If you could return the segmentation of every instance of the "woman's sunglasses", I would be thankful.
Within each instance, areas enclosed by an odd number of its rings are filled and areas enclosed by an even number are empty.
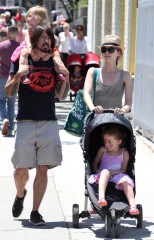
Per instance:
[[[106,48],[107,47],[101,47],[101,51],[102,53],[106,53],[107,51],[111,54],[115,52],[115,50],[119,50],[118,49],[114,47],[110,47]]]

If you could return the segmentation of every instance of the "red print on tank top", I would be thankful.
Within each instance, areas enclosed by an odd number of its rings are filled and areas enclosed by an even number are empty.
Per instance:
[[[47,68],[45,67],[43,68],[38,68],[40,69],[36,68],[30,69],[30,73],[28,77],[29,77],[30,82],[29,83],[29,87],[35,91],[42,92],[46,92],[51,91],[52,86],[53,88],[54,82],[54,77],[52,73],[51,72],[51,68]]]

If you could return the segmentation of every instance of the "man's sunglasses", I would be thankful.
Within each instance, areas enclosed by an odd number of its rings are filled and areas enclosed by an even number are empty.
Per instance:
[[[109,47],[107,48],[103,46],[102,48],[101,46],[101,51],[102,53],[106,53],[107,51],[111,54],[115,52],[116,49],[118,52],[118,49],[114,47]]]

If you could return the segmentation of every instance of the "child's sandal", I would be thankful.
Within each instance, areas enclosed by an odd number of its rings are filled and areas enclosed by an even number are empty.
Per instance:
[[[132,215],[139,215],[140,214],[139,210],[135,207],[130,207],[129,214]]]
[[[102,198],[98,200],[98,205],[101,206],[107,206],[107,201],[103,198]]]

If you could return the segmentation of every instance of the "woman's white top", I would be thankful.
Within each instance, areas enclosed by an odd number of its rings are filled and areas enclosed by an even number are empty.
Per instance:
[[[84,36],[83,40],[79,40],[76,35],[75,37],[73,37],[70,41],[70,46],[69,50],[73,53],[78,54],[86,54],[88,52],[92,52],[91,47],[88,40],[87,36]]]
[[[71,32],[68,33],[71,35],[66,35],[65,32],[61,32],[61,34],[60,32],[58,36],[59,38],[59,51],[63,53],[68,53],[70,44],[70,41],[73,36],[73,33]]]

